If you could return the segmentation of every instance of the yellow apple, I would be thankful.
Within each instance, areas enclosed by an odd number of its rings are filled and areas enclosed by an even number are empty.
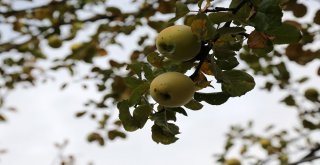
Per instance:
[[[271,146],[271,141],[269,139],[263,138],[259,140],[260,145],[264,148],[266,148],[270,146]]]
[[[155,101],[161,105],[167,107],[179,107],[184,105],[188,103],[192,98],[195,91],[195,86],[193,81],[187,76],[181,73],[177,72],[167,72],[162,74],[161,74],[155,78],[153,80],[150,85],[150,94]]]
[[[48,45],[53,48],[58,48],[62,46],[62,42],[59,36],[57,35],[53,35],[49,37],[48,40]]]
[[[174,61],[178,61],[178,62],[191,60],[193,58],[199,53],[201,46],[201,41],[197,38],[198,37],[192,33],[191,27],[184,25],[175,25],[166,28],[160,32],[156,39],[156,46],[159,52],[166,57]]]
[[[225,165],[241,165],[241,163],[238,159],[233,158],[225,160]]]

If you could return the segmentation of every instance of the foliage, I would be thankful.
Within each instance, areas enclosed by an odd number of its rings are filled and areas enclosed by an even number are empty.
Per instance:
[[[206,103],[212,105],[221,105],[235,97],[243,96],[257,86],[252,75],[263,77],[266,81],[263,89],[267,91],[276,90],[283,90],[287,95],[281,102],[297,110],[299,114],[300,126],[296,129],[299,139],[308,141],[303,150],[315,152],[320,149],[319,142],[301,135],[310,134],[320,129],[319,106],[319,98],[318,89],[314,88],[303,91],[295,89],[308,80],[305,76],[296,80],[292,79],[289,63],[295,63],[299,65],[306,65],[320,57],[320,50],[309,49],[305,46],[314,44],[320,32],[313,29],[319,29],[320,15],[320,9],[314,13],[313,19],[306,23],[295,20],[283,20],[283,14],[288,11],[298,18],[304,17],[307,12],[306,2],[298,2],[294,0],[231,0],[228,7],[219,7],[219,1],[208,0],[204,1],[184,0],[180,1],[170,0],[131,1],[132,5],[139,6],[133,11],[126,11],[120,8],[108,5],[108,1],[102,0],[53,0],[47,4],[28,9],[18,10],[14,8],[14,4],[19,2],[7,2],[1,1],[0,22],[11,26],[7,30],[16,35],[9,40],[1,39],[0,47],[1,55],[0,74],[2,78],[0,85],[1,93],[5,93],[19,86],[33,86],[43,81],[49,81],[48,73],[56,71],[65,70],[75,77],[81,77],[82,82],[93,81],[97,89],[103,95],[99,101],[89,100],[85,105],[87,110],[78,112],[75,117],[91,116],[98,124],[97,130],[89,134],[87,140],[104,145],[106,140],[111,140],[127,137],[124,131],[135,131],[141,129],[152,129],[152,138],[156,143],[169,144],[178,141],[179,128],[175,123],[178,113],[187,116],[188,110],[201,110]],[[153,38],[146,33],[139,36],[136,48],[129,55],[129,59],[125,61],[114,59],[107,59],[110,67],[100,66],[94,60],[108,55],[110,47],[115,46],[126,47],[128,43],[119,43],[119,36],[129,36],[141,28],[148,28],[157,33],[169,26],[175,24],[180,21],[191,27],[194,34],[202,40],[202,46],[200,52],[194,59],[181,63],[177,63],[166,59],[156,50]],[[233,148],[235,139],[241,140],[242,147],[240,151],[243,161],[251,161],[257,164],[262,164],[268,161],[277,161],[281,164],[288,164],[291,159],[288,150],[289,144],[296,142],[294,136],[289,135],[286,131],[277,132],[264,137],[250,132],[251,124],[247,127],[232,127],[227,136],[226,147],[224,153],[218,154],[218,161],[222,163],[227,159],[229,150]],[[187,74],[196,84],[198,91],[194,94],[194,99],[183,107],[169,108],[158,105],[151,100],[148,93],[149,85],[155,76],[168,71],[175,71]],[[261,149],[267,153],[266,159],[246,154],[252,146],[257,145],[261,139],[271,142],[263,144]],[[52,51],[61,47],[66,48],[71,43],[69,55],[62,57],[48,57],[44,50],[49,46]],[[75,42],[76,37],[92,24],[96,25],[95,33],[90,36],[90,40],[80,43]],[[77,67],[84,64],[90,67],[90,71],[84,75],[77,73]],[[0,106],[4,109],[13,110],[5,105],[5,94],[0,99]],[[113,109],[118,109],[119,119],[114,120],[111,116]],[[38,64],[44,61],[49,61],[50,67],[46,68]],[[6,120],[5,112],[0,111],[0,122]],[[314,155],[304,157],[300,161],[311,161]],[[153,126],[149,128],[144,128],[146,122],[153,122]],[[304,102],[311,104],[311,108],[304,108]],[[85,17],[78,14],[82,12],[90,12]],[[158,15],[170,17],[170,19],[164,19]],[[63,84],[61,89],[67,88],[67,84]],[[102,11],[94,11],[98,6]],[[214,77],[215,82],[207,80]],[[239,63],[246,67],[240,68]],[[205,87],[209,92],[204,92]]]

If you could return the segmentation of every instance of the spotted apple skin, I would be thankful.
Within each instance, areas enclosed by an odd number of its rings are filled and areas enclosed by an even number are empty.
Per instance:
[[[160,32],[156,39],[156,46],[158,51],[163,55],[169,59],[174,61],[181,62],[190,60],[194,58],[199,53],[201,46],[201,41],[197,38],[198,37],[192,33],[191,27],[184,25],[176,25],[166,28]]]
[[[150,94],[155,101],[161,105],[167,107],[179,107],[184,105],[188,103],[193,97],[193,95],[195,91],[195,86],[193,81],[187,76],[181,73],[177,72],[166,72],[154,78],[150,85]]]

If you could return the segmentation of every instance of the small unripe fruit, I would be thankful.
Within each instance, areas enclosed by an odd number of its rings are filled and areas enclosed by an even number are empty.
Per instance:
[[[317,101],[319,101],[319,94],[317,90],[313,88],[310,88],[306,90],[304,94],[304,95],[308,100],[316,102]]]
[[[271,141],[268,139],[263,138],[259,140],[260,145],[264,148],[266,148],[270,146],[271,146]]]
[[[154,78],[150,85],[150,94],[155,101],[161,105],[167,107],[179,107],[184,105],[188,103],[192,98],[195,91],[195,86],[193,82],[190,78],[183,74],[178,72],[166,72]]]
[[[58,35],[53,35],[49,37],[48,40],[48,45],[53,48],[58,48],[62,46],[62,42]]]
[[[191,27],[184,25],[174,25],[176,26],[171,26],[167,28],[166,28],[160,32],[156,39],[156,46],[159,52],[167,58],[177,62],[186,61],[193,59],[199,52],[201,47],[201,41],[197,38],[198,37],[192,33]]]
[[[225,160],[225,165],[241,165],[241,163],[238,159],[232,158],[233,159],[229,159]]]

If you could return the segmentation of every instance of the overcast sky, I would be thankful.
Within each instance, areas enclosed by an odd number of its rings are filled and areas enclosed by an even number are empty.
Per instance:
[[[58,152],[53,145],[56,142],[61,142],[68,138],[70,142],[67,148],[66,152],[74,155],[77,160],[77,165],[84,165],[91,161],[96,165],[130,165],[134,164],[141,165],[170,165],[174,164],[195,165],[213,165],[214,161],[213,154],[222,150],[224,141],[224,135],[232,124],[245,124],[249,120],[255,120],[255,129],[259,132],[263,132],[260,130],[270,123],[277,124],[279,128],[290,128],[296,124],[296,112],[279,103],[284,94],[276,91],[268,93],[258,89],[263,85],[261,79],[256,79],[257,85],[254,90],[241,97],[233,98],[226,103],[220,106],[206,106],[200,111],[188,111],[188,117],[179,115],[177,124],[179,125],[181,133],[178,137],[180,138],[176,143],[169,145],[163,145],[154,143],[151,138],[150,128],[152,123],[149,121],[143,129],[129,134],[127,140],[118,140],[111,142],[107,142],[106,147],[99,147],[96,143],[90,144],[85,141],[86,134],[96,128],[96,123],[87,118],[79,119],[74,119],[74,113],[78,110],[83,109],[83,102],[90,98],[96,98],[97,93],[93,90],[83,91],[79,85],[72,85],[63,91],[59,90],[61,83],[70,80],[65,72],[60,72],[56,74],[59,80],[29,89],[16,89],[8,96],[7,105],[13,105],[17,107],[19,113],[8,113],[9,121],[0,125],[0,148],[8,149],[8,153],[4,155],[0,155],[0,165],[21,165],[25,164],[40,165],[53,165]],[[314,76],[315,70],[319,65],[319,61],[315,61],[306,67],[302,67],[294,65],[289,65],[294,71],[300,75],[304,74]],[[130,48],[123,50],[119,48],[114,48],[110,54],[110,58],[129,52]],[[52,55],[65,53],[65,48],[57,51],[47,48],[48,54]],[[319,83],[319,77],[308,82],[305,86],[317,86]],[[43,2],[39,0],[35,3]],[[105,60],[100,63],[106,63]],[[296,77],[299,75],[292,75]]]

